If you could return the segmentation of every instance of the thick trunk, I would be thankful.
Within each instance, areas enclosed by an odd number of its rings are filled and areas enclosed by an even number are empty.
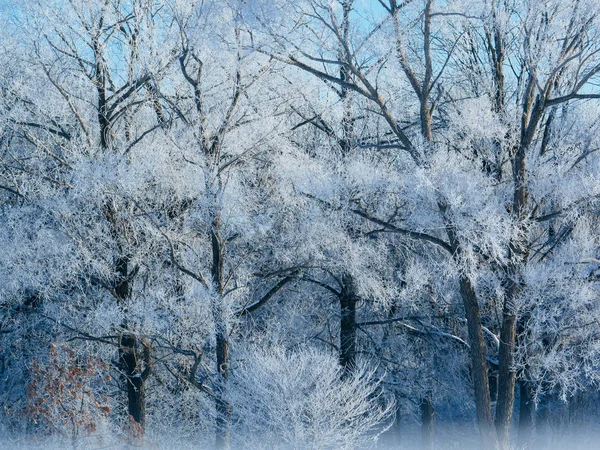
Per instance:
[[[503,311],[503,320],[500,337],[498,398],[495,422],[500,442],[504,447],[508,447],[510,438],[510,431],[514,402],[516,374],[514,370],[514,352],[516,339],[517,309],[518,298],[521,292],[521,267],[527,259],[527,243],[516,240],[510,243],[510,255],[511,261],[506,271],[506,287]],[[513,172],[514,194],[512,207],[514,216],[519,223],[524,221],[528,196],[526,181],[526,146],[522,143],[517,150],[513,162]]]
[[[478,425],[482,438],[482,444],[484,449],[493,449],[497,448],[497,440],[494,428],[489,385],[485,343],[481,324],[480,313],[476,295],[474,288],[469,278],[463,275],[459,279],[461,297],[462,297],[466,315],[470,349],[471,353],[471,359],[475,396],[475,401]]]
[[[130,257],[126,249],[119,245],[119,255],[115,262],[115,268],[116,276],[114,282],[114,290],[120,306],[126,315],[122,327],[124,331],[119,337],[119,367],[123,375],[123,383],[127,392],[128,401],[127,414],[135,424],[132,428],[132,434],[137,438],[142,438],[144,434],[145,420],[145,388],[144,384],[151,370],[151,357],[149,345],[143,343],[144,351],[140,353],[140,344],[136,335],[130,332],[127,317],[128,306],[132,293],[132,279],[136,271],[130,271]],[[118,241],[122,238],[116,210],[109,204],[105,208],[106,217],[111,225],[114,238]]]
[[[128,397],[128,416],[138,425],[133,431],[136,437],[143,438],[145,423],[145,389],[144,384],[151,368],[150,355],[150,348],[146,344],[143,356],[146,368],[142,368],[142,360],[140,352],[138,339],[134,334],[125,332],[120,336],[119,345],[119,361],[123,376],[123,381],[126,386]],[[129,271],[129,259],[126,255],[117,259],[116,264],[117,276],[115,286],[115,291],[121,303],[125,306],[131,296],[132,289]],[[127,329],[126,320],[122,328]]]
[[[468,275],[463,274],[459,275],[459,288],[465,311],[468,333],[468,340],[470,351],[477,421],[482,440],[482,449],[496,449],[498,445],[492,410],[487,362],[487,355],[477,296],[473,285]],[[458,264],[463,264],[462,257],[462,246],[449,217],[447,206],[443,200],[439,200],[438,204],[446,226],[446,231],[452,250],[453,257]]]
[[[532,392],[528,382],[526,381],[520,381],[519,384],[520,391],[519,412],[518,437],[518,448],[529,448],[533,430],[533,419],[534,405]]]
[[[434,438],[435,416],[435,412],[430,392],[420,401],[421,419],[421,434],[422,450],[434,450]]]
[[[123,334],[120,338],[120,360],[126,384],[128,397],[128,413],[130,417],[140,427],[136,430],[137,437],[142,437],[145,425],[145,394],[144,379],[140,370],[140,358],[136,336],[131,334]]]
[[[516,337],[516,324],[517,320],[513,302],[511,301],[517,287],[509,287],[509,292],[504,304],[502,326],[500,335],[498,393],[496,410],[495,424],[500,444],[504,447],[508,447],[510,439],[510,428],[513,410],[516,374],[514,370],[514,349]],[[514,280],[510,284],[515,285]]]
[[[355,367],[356,361],[356,306],[357,300],[354,281],[350,275],[344,275],[342,279],[343,283],[343,287],[342,292],[339,298],[340,300],[341,317],[340,322],[340,351],[339,358],[345,374],[349,373]]]

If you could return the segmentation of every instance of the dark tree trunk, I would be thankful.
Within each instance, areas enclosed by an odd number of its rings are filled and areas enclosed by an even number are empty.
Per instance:
[[[340,307],[341,311],[340,328],[340,351],[339,358],[345,374],[353,370],[356,363],[356,307],[357,299],[354,281],[350,275],[344,275],[342,278],[343,288],[340,297]]]
[[[533,429],[533,421],[534,405],[532,391],[528,381],[519,381],[519,388],[520,392],[519,411],[518,438],[518,448],[529,448],[531,441]]]
[[[393,429],[393,434],[395,442],[399,443],[401,439],[402,435],[402,419],[401,396],[397,392],[395,396],[396,404],[395,419]]]
[[[229,360],[229,347],[228,334],[222,307],[224,284],[223,278],[224,256],[224,247],[221,235],[221,225],[219,213],[214,216],[212,231],[210,235],[212,250],[212,265],[211,269],[212,281],[219,296],[214,300],[218,303],[213,305],[213,311],[216,329],[216,357],[218,378],[218,394],[215,401],[216,417],[216,438],[215,443],[217,449],[228,449],[230,445],[230,431],[231,409],[228,398]]]
[[[97,36],[93,41],[93,49],[95,61],[95,81],[98,98],[98,113],[97,117],[99,126],[100,136],[100,144],[103,149],[108,149],[110,145],[110,133],[111,123],[108,112],[108,103],[106,85],[106,68],[103,61],[103,53],[102,46]],[[103,18],[101,18],[101,25],[103,22]]]
[[[510,435],[510,428],[514,403],[514,397],[516,374],[514,370],[514,349],[516,337],[516,323],[517,321],[514,304],[512,300],[516,295],[517,288],[514,281],[510,280],[511,286],[504,304],[503,313],[503,319],[500,337],[498,391],[495,422],[497,432],[500,443],[505,447],[509,447]]]
[[[231,407],[228,401],[229,355],[229,343],[226,336],[222,333],[218,333],[217,338],[217,347],[216,351],[218,371],[221,378],[216,403],[216,449],[228,449],[230,444],[230,431]]]
[[[340,308],[340,335],[339,362],[343,369],[343,376],[347,376],[355,368],[356,362],[356,309],[357,299],[355,282],[351,274],[345,273],[342,277],[342,288],[339,296]],[[354,120],[352,112],[352,104],[349,95],[349,89],[343,84],[339,94],[343,105],[342,129],[343,131],[342,138],[338,140],[343,156],[348,156],[351,150],[354,136]],[[348,45],[350,26],[350,14],[355,0],[343,0],[342,5],[343,9],[342,32],[342,38],[344,45]],[[341,65],[339,75],[340,79],[345,82],[350,82],[351,78],[349,70],[345,65]],[[344,58],[342,50],[340,58]]]
[[[476,410],[478,427],[482,438],[482,449],[497,449],[498,443],[493,419],[489,382],[486,347],[485,345],[477,296],[473,284],[468,276],[461,274],[459,278],[459,288],[465,311],[467,321],[468,337],[470,351]],[[462,264],[462,246],[456,234],[451,220],[447,217],[447,207],[441,199],[438,204],[446,225],[446,231],[452,250],[453,257],[458,264]]]
[[[431,393],[429,393],[420,400],[421,420],[421,434],[422,450],[434,450],[434,439],[435,417],[435,412],[432,400]]]
[[[514,399],[516,376],[514,369],[514,353],[516,338],[517,316],[517,302],[522,289],[521,268],[527,261],[527,243],[518,241],[510,242],[510,262],[505,275],[506,291],[503,309],[503,320],[500,337],[498,398],[496,412],[495,423],[501,446],[509,447],[510,437],[510,428],[514,404]],[[512,210],[513,215],[520,224],[525,219],[528,194],[526,183],[526,151],[530,141],[529,132],[522,136],[522,141],[515,154],[513,162],[513,178],[514,188]]]
[[[131,419],[139,425],[138,434],[143,435],[145,424],[145,394],[144,379],[140,370],[141,363],[136,336],[131,334],[123,334],[120,338],[120,360],[124,374],[128,397],[128,413]]]
[[[144,383],[151,370],[151,358],[149,345],[144,344],[145,349],[142,356],[137,336],[131,333],[124,332],[119,338],[119,360],[128,396],[128,415],[138,426],[134,432],[139,438],[143,437],[145,424],[145,390]],[[131,297],[132,289],[129,270],[129,259],[126,255],[117,259],[116,264],[117,276],[115,286],[115,291],[122,306],[126,309],[126,304]],[[129,327],[126,322],[122,324],[125,330]]]
[[[497,440],[494,428],[489,385],[485,342],[481,325],[480,312],[475,291],[471,281],[465,276],[461,276],[459,280],[461,297],[462,297],[466,315],[469,340],[471,351],[471,358],[475,397],[475,401],[478,425],[482,438],[483,449],[493,449],[497,448]]]

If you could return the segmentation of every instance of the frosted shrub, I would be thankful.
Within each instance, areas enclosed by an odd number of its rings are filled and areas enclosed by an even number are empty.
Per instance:
[[[395,403],[387,398],[373,370],[361,365],[350,375],[344,378],[336,357],[330,353],[312,349],[288,351],[281,348],[276,348],[249,353],[246,360],[234,371],[231,396],[236,413],[239,446],[245,448],[352,448],[374,442],[378,434],[384,430],[392,417]]]

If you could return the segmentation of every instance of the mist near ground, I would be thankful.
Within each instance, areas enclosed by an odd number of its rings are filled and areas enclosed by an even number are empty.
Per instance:
[[[216,448],[199,445],[175,446],[167,444],[146,443],[142,444],[109,444],[88,445],[84,442],[75,447],[51,441],[34,443],[7,441],[0,441],[0,448],[8,450],[62,450],[75,449],[98,450],[129,450],[133,449],[164,450],[212,450]],[[511,450],[597,450],[600,446],[600,436],[588,430],[589,435],[564,435],[560,438],[542,437],[527,446],[512,446]],[[440,439],[433,448],[437,450],[480,450],[481,446],[478,441],[478,435],[468,437],[448,439]],[[371,447],[361,447],[365,449],[382,450],[431,450],[432,447],[427,447],[417,444],[388,442],[390,443],[381,443]],[[326,449],[331,447],[323,447],[316,443],[313,447],[285,447],[265,446],[264,449],[294,450],[303,449]],[[230,450],[245,450],[249,447],[232,446]]]
[[[176,435],[150,437],[141,441],[129,440],[119,441],[109,434],[99,433],[87,438],[80,438],[73,442],[61,438],[34,439],[25,436],[13,439],[0,439],[0,449],[7,450],[127,450],[137,449],[160,450],[212,450],[217,448],[208,442],[181,441]],[[438,427],[433,446],[423,445],[420,430],[417,424],[404,424],[401,431],[391,428],[380,436],[371,445],[347,448],[378,450],[481,450],[480,434],[470,426],[445,425]],[[536,432],[527,443],[512,442],[510,450],[593,450],[600,449],[600,431],[593,425],[572,428],[567,431],[551,430]],[[324,446],[316,442],[306,446],[286,446],[279,443],[265,441],[263,446],[248,446],[232,444],[230,450],[299,450],[325,449],[338,450],[334,447]],[[249,437],[246,439],[254,442],[257,440]],[[246,440],[238,438],[238,442]]]

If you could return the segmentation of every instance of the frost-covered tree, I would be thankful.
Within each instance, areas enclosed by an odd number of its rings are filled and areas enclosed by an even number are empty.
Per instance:
[[[166,1],[158,0],[29,0],[7,7],[0,3],[3,47],[0,51],[0,375],[1,425],[8,433],[78,439],[88,432],[106,444],[144,439],[157,445],[337,447],[369,446],[391,423],[394,408],[399,422],[407,414],[421,422],[423,447],[435,446],[435,423],[477,424],[485,448],[509,448],[514,409],[519,411],[519,445],[530,445],[536,406],[590,396],[598,382],[598,227],[599,163],[597,150],[599,49],[598,2],[429,0]],[[108,441],[93,431],[95,425],[114,430]],[[101,367],[107,376],[97,377],[89,367]],[[62,360],[47,349],[66,349]]]

